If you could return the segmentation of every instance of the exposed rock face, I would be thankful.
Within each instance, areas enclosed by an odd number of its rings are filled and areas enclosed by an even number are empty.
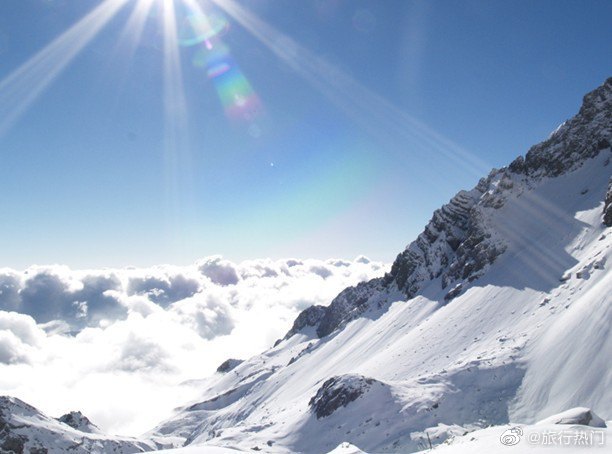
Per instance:
[[[308,327],[318,326],[320,322],[325,315],[326,309],[324,306],[316,305],[309,307],[300,313],[296,319],[291,329],[284,338],[288,338]]]
[[[608,227],[612,227],[612,177],[609,182],[605,202],[603,214],[603,220],[604,224]]]
[[[399,290],[407,300],[416,296],[427,282],[439,279],[441,288],[451,288],[446,294],[447,301],[457,296],[465,285],[479,278],[486,270],[507,248],[504,240],[487,222],[490,212],[503,207],[509,194],[527,191],[543,179],[558,176],[578,168],[588,159],[609,151],[612,140],[612,78],[608,78],[604,84],[585,96],[579,113],[559,127],[546,141],[532,147],[524,157],[520,156],[507,167],[494,170],[471,191],[461,191],[445,205],[436,211],[422,233],[398,255],[387,276],[343,290],[326,308],[316,306],[301,313],[286,337],[290,337],[307,326],[315,326],[318,337],[326,336],[368,311],[392,301],[384,296]],[[608,226],[612,226],[612,185],[607,194],[603,221]]]
[[[26,453],[43,454],[49,452],[102,453],[110,452],[127,454],[154,450],[157,446],[153,441],[142,441],[131,438],[107,436],[101,434],[95,425],[79,412],[72,412],[57,419],[49,418],[35,408],[16,398],[4,396],[0,398],[0,452],[10,454],[19,454]]]
[[[596,156],[600,151],[610,148],[612,129],[612,78],[608,78],[603,85],[584,96],[582,107],[577,115],[563,124],[545,141],[532,147],[526,155],[522,172],[531,176],[558,176],[581,165],[584,160]]]
[[[232,359],[230,358],[225,361],[217,368],[217,372],[222,373],[226,373],[232,370],[242,363],[245,360],[236,359]]]
[[[79,411],[73,411],[58,418],[58,421],[67,425],[77,430],[88,433],[100,433],[100,429],[94,424],[84,415]]]
[[[359,317],[368,309],[368,302],[373,295],[383,290],[382,279],[375,279],[368,282],[361,283],[354,287],[350,287],[342,291],[325,310],[316,330],[317,335],[322,338],[328,335],[341,326],[349,321]]]
[[[373,384],[378,381],[371,378],[367,378],[360,375],[349,374],[349,375],[336,376],[326,380],[309,402],[310,407],[318,419],[329,416],[341,407],[345,407],[367,392]]]
[[[492,203],[493,198],[489,191],[493,181],[499,176],[495,170],[487,179],[483,179],[473,191],[461,191],[446,205],[436,211],[422,234],[399,255],[393,265],[387,281],[393,283],[405,294],[408,299],[414,297],[422,287],[422,283],[441,277],[441,285],[444,289],[457,280],[475,280],[486,266],[494,261],[505,249],[502,244],[491,241],[492,234],[486,225],[484,211],[502,206],[498,202]]]

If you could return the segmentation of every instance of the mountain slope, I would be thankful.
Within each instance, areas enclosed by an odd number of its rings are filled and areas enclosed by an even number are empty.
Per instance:
[[[10,454],[19,454],[23,453],[40,454],[61,452],[84,453],[113,453],[122,454],[142,452],[155,450],[160,446],[150,441],[143,441],[132,438],[124,437],[105,436],[88,419],[78,412],[72,412],[57,419],[51,418],[43,414],[33,407],[16,398],[8,397],[0,397],[0,452]]]
[[[612,117],[612,78],[584,98],[581,112],[506,168],[493,171],[471,191],[462,191],[435,214],[423,233],[398,256],[389,275],[345,290],[327,307],[313,307],[299,316],[289,334],[272,349],[237,366],[234,370],[202,381],[203,395],[201,401],[185,408],[153,431],[156,436],[179,436],[188,445],[227,446],[271,452],[327,452],[346,440],[369,452],[393,452],[417,449],[423,430],[443,424],[470,428],[516,420],[528,423],[571,407],[589,406],[605,418],[612,417],[612,373],[606,363],[612,355],[612,339],[610,335],[612,279],[608,271],[612,258],[612,233],[608,226]]]

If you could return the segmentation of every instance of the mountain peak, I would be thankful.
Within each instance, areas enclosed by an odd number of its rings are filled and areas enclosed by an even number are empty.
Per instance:
[[[470,191],[459,191],[447,204],[436,210],[423,232],[398,255],[390,271],[384,278],[372,280],[344,290],[326,307],[309,308],[300,314],[287,337],[308,326],[314,326],[319,337],[326,336],[369,311],[377,310],[398,299],[398,291],[404,300],[416,296],[428,281],[440,280],[440,289],[446,289],[444,300],[448,301],[461,294],[466,285],[478,279],[507,249],[506,241],[490,223],[493,211],[503,207],[508,197],[530,191],[545,179],[558,177],[575,170],[604,151],[609,151],[612,140],[612,78],[608,78],[601,86],[584,96],[583,103],[578,113],[555,130],[548,139],[530,148],[524,157],[520,156],[506,167],[493,170]],[[612,216],[607,213],[606,220]]]
[[[72,411],[66,414],[65,414],[57,419],[58,421],[67,425],[73,428],[82,432],[91,433],[100,433],[99,428],[94,424],[84,415],[79,411]]]

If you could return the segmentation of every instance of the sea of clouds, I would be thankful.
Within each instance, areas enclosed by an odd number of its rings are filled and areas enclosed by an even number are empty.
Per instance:
[[[0,268],[0,394],[18,397],[52,416],[58,416],[70,410],[81,410],[98,426],[111,433],[138,435],[170,415],[173,408],[198,397],[197,383],[189,380],[210,376],[226,358],[247,358],[268,348],[288,331],[299,312],[313,304],[327,305],[345,287],[383,275],[389,268],[387,264],[372,261],[362,256],[352,260],[252,260],[236,264],[214,255],[192,265],[93,270],[72,270],[64,266],[34,266],[22,271]]]

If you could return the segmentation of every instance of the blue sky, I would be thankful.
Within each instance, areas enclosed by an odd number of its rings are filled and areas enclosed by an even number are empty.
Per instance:
[[[206,255],[221,254],[233,260],[261,257],[353,257],[362,253],[379,260],[391,260],[418,234],[434,210],[461,189],[473,187],[489,168],[505,165],[577,111],[583,95],[611,76],[612,32],[610,1],[556,1],[260,0],[213,3],[201,0],[199,13],[179,1],[152,0],[139,41],[129,41],[135,27],[126,27],[138,0],[126,0],[103,28],[61,70],[19,116],[13,116],[59,62],[85,35],[76,33],[52,55],[9,79],[47,45],[104,2],[97,0],[7,0],[0,3],[0,168],[2,219],[0,223],[1,266],[22,268],[32,264],[63,263],[74,267],[137,266],[165,263],[186,264]],[[180,43],[170,40],[163,22],[173,9]],[[180,77],[168,70],[170,54],[179,59]]]

